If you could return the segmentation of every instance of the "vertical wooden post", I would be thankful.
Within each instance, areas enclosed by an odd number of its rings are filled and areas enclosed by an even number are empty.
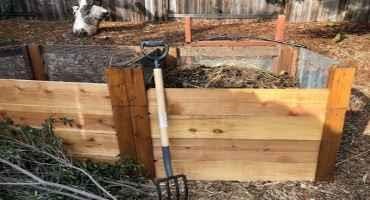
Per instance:
[[[326,117],[323,130],[322,137],[319,154],[316,175],[316,181],[329,181],[334,179],[335,166],[336,160],[337,151],[339,150],[343,129],[345,114],[349,104],[350,96],[351,92],[352,84],[354,78],[355,68],[333,68],[330,73],[328,87],[330,91],[328,101]]]
[[[285,15],[279,15],[277,20],[276,27],[275,40],[280,41],[284,41],[285,39],[286,20],[286,19]]]
[[[187,16],[185,18],[185,43],[191,43],[192,41],[192,29],[191,31],[192,27],[191,29],[192,25],[192,21],[191,17]]]
[[[179,49],[176,47],[170,47],[168,55],[165,60],[165,65],[168,66],[177,66],[177,60],[179,56]]]
[[[106,71],[107,80],[111,99],[115,129],[117,134],[121,157],[125,158],[128,157],[134,159],[138,162],[143,165],[146,171],[150,177],[154,177],[155,173],[154,166],[153,148],[150,127],[149,115],[146,94],[143,70],[140,68],[114,68],[110,67]]]
[[[276,65],[273,66],[273,72],[277,74],[279,74],[284,71],[285,72],[286,72],[291,76],[295,77],[297,69],[299,53],[299,48],[292,47],[288,45],[281,45],[280,47],[278,60]]]
[[[34,80],[48,80],[45,67],[44,62],[41,51],[41,46],[36,44],[32,44],[28,46],[28,53],[32,70]]]

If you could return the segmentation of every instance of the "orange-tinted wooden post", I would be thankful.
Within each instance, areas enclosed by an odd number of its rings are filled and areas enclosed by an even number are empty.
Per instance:
[[[187,17],[189,16],[185,17],[185,43],[191,43],[192,41],[192,29],[191,31],[192,27],[191,29],[192,25],[192,21],[191,17]]]
[[[140,68],[113,68],[111,67],[106,70],[107,81],[109,89],[112,106],[115,130],[116,130],[121,157],[135,159],[138,163],[142,164],[150,177],[154,177],[155,173],[154,166],[154,161],[152,140],[150,126],[148,107],[143,70]]]
[[[33,76],[34,80],[48,80],[45,67],[44,62],[41,51],[41,46],[36,44],[32,44],[27,47],[28,51],[28,55],[30,60],[30,64],[32,68]]]
[[[286,20],[286,19],[285,15],[279,15],[277,20],[276,27],[275,40],[280,41],[284,41],[285,39]]]
[[[330,73],[328,87],[330,91],[329,95],[327,108],[326,119],[324,123],[324,127],[323,131],[318,160],[316,175],[316,181],[330,181],[334,179],[336,159],[337,152],[339,148],[343,131],[344,122],[346,110],[347,110],[349,103],[352,85],[354,77],[355,69],[353,68],[333,68]]]
[[[287,72],[290,76],[295,77],[297,69],[299,52],[299,48],[293,47],[286,45],[281,45],[280,47],[279,56],[276,64],[274,65],[273,66],[273,71],[275,74],[279,74],[282,72]]]

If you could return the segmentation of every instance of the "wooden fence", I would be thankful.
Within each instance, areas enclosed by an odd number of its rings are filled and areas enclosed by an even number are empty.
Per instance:
[[[370,1],[366,0],[358,0],[354,1],[342,0],[287,0],[285,5],[275,2],[283,2],[276,0],[167,0],[100,0],[103,6],[109,8],[112,12],[112,19],[128,21],[136,23],[154,19],[166,19],[172,17],[181,17],[188,15],[205,18],[270,18],[281,12],[285,13],[290,21],[296,22],[323,21],[340,21],[344,20],[361,21],[370,21]],[[0,12],[3,16],[10,12],[20,14],[25,13],[37,16],[38,18],[50,20],[73,18],[71,6],[76,5],[77,0],[2,0],[0,3]]]

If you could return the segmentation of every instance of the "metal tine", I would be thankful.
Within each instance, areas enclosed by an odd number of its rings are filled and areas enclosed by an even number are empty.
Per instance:
[[[166,182],[167,194],[168,195],[167,198],[169,200],[171,200],[172,195],[171,192],[170,182],[168,178],[165,182]]]
[[[182,179],[185,190],[185,195],[184,193],[185,199],[186,200],[190,199],[189,198],[188,186],[187,179],[185,175],[182,175],[178,176],[182,178],[180,179]]]
[[[176,194],[176,199],[179,200],[180,200],[180,190],[178,181],[178,177],[177,176],[173,177],[173,178],[175,186]]]
[[[158,197],[159,200],[162,200],[162,190],[160,184],[162,182],[158,181],[156,182],[155,183],[157,191]]]

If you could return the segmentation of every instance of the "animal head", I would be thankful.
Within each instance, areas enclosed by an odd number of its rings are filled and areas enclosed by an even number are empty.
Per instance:
[[[106,9],[102,7],[94,5],[93,5],[90,12],[91,17],[95,18],[97,20],[102,20],[106,18],[110,15],[110,12]]]
[[[109,11],[106,9],[100,6],[95,5],[94,6],[92,1],[82,0],[80,0],[79,5],[80,6],[74,6],[72,7],[75,20],[73,26],[73,33],[79,36],[86,36],[84,35],[90,36],[96,34],[97,32],[100,21],[109,16]]]

